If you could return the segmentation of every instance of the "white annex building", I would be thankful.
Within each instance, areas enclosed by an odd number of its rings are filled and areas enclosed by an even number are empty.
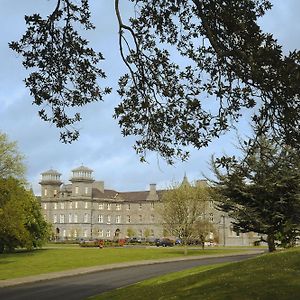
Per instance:
[[[92,176],[92,170],[86,167],[82,166],[72,170],[72,176],[69,184],[63,184],[60,178],[61,174],[55,170],[49,170],[41,174],[41,204],[44,215],[47,221],[53,225],[53,233],[57,239],[106,239],[111,240],[115,238],[124,238],[128,236],[129,232],[136,237],[155,238],[159,238],[163,236],[163,230],[162,221],[157,209],[161,202],[161,198],[164,191],[156,189],[156,184],[150,184],[148,191],[121,192],[105,188],[103,181],[95,181]],[[209,201],[207,216],[210,222],[214,224],[215,228],[218,233],[219,245],[253,245],[253,242],[259,238],[256,234],[246,233],[248,234],[234,232],[229,219],[225,214],[215,209],[212,201]],[[186,176],[183,181],[187,181]]]

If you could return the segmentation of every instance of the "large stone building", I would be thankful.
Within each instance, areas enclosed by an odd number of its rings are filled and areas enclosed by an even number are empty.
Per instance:
[[[59,239],[106,239],[123,238],[132,235],[138,237],[155,238],[163,236],[163,229],[161,217],[158,211],[161,203],[161,197],[164,190],[156,190],[156,184],[150,184],[149,191],[121,192],[105,188],[103,181],[95,181],[92,176],[92,170],[86,167],[82,166],[72,170],[71,184],[63,184],[60,178],[61,174],[53,169],[42,173],[41,183],[41,202],[43,213],[47,221],[53,224],[53,232],[55,237]],[[212,201],[208,201],[206,216],[215,226],[220,245],[250,245],[257,239],[257,235],[245,234],[238,234],[233,231],[230,221],[225,214],[215,209]],[[184,177],[184,183],[188,179]]]

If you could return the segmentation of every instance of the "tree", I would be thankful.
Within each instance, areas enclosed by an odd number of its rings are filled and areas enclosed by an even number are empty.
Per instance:
[[[19,153],[16,142],[10,142],[6,134],[0,132],[0,178],[4,178],[15,177],[24,180],[25,167],[23,163],[23,161],[24,157]]]
[[[218,237],[217,232],[213,224],[204,218],[195,222],[193,230],[193,238],[200,241],[201,244],[203,249],[204,249],[205,245],[205,243],[210,235],[213,234],[214,237],[213,240],[218,240]]]
[[[200,226],[196,226],[201,219],[204,218],[207,201],[209,198],[209,194],[207,188],[202,186],[193,186],[187,183],[176,186],[178,185],[173,186],[162,195],[162,204],[161,215],[164,227],[169,234],[179,238],[185,247],[185,255],[187,251],[186,246],[197,234],[197,237],[201,228]]]
[[[147,150],[157,151],[171,164],[176,156],[185,160],[189,155],[185,147],[190,145],[198,149],[207,146],[210,141],[229,130],[240,117],[245,109],[252,109],[252,123],[261,125],[260,132],[272,129],[275,135],[286,144],[299,149],[300,115],[299,102],[300,52],[296,50],[285,55],[281,47],[271,34],[262,32],[259,25],[259,20],[272,5],[269,0],[234,0],[230,1],[216,0],[157,0],[153,1],[137,0],[127,0],[127,6],[131,3],[134,8],[134,13],[126,24],[122,17],[119,0],[115,0],[115,10],[119,28],[119,47],[121,57],[129,72],[120,77],[118,92],[122,100],[115,110],[115,116],[118,120],[124,136],[133,135],[138,137],[134,148],[143,160]],[[102,88],[102,82],[106,77],[105,72],[98,65],[104,58],[103,53],[96,53],[75,28],[81,28],[88,30],[95,29],[90,19],[89,1],[56,0],[56,6],[45,20],[38,13],[31,16],[25,16],[27,31],[19,41],[10,43],[10,47],[24,57],[23,65],[26,69],[35,69],[24,81],[34,99],[33,103],[41,107],[39,114],[42,119],[55,124],[61,130],[61,139],[65,142],[70,142],[78,138],[79,132],[74,126],[81,118],[79,111],[72,115],[69,108],[80,107],[94,101],[102,100],[103,96],[111,92],[111,88]]]
[[[275,240],[281,241],[281,246],[290,246],[295,244],[296,238],[299,234],[300,224],[300,159],[298,151],[288,146],[278,146],[272,139],[262,136],[257,139],[256,147],[249,152],[249,144],[240,145],[244,155],[245,156],[228,164],[226,172],[222,172],[215,160],[212,160],[212,166],[217,179],[214,183],[215,185],[215,199],[218,203],[219,208],[227,213],[234,219],[233,226],[236,231],[247,232],[255,232],[267,236],[268,247],[270,252],[275,251]]]
[[[136,232],[131,228],[127,228],[127,236],[130,238],[135,236],[136,234]]]
[[[11,252],[18,247],[24,247],[28,249],[41,246],[44,241],[49,237],[50,227],[44,219],[41,213],[40,205],[33,194],[25,189],[23,183],[10,177],[11,178],[4,179],[0,178],[0,253],[7,251]]]

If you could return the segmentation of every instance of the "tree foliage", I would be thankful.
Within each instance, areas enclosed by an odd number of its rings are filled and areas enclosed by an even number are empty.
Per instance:
[[[10,47],[24,57],[23,65],[26,69],[31,68],[35,70],[24,81],[34,99],[33,103],[41,108],[38,113],[43,120],[53,123],[59,128],[63,129],[61,132],[61,139],[65,142],[71,141],[77,139],[79,132],[72,125],[81,120],[79,111],[73,114],[73,107],[80,107],[94,101],[102,100],[102,96],[110,92],[109,88],[101,89],[97,82],[98,79],[104,79],[106,76],[104,71],[97,66],[104,58],[102,53],[96,53],[92,48],[88,47],[88,41],[81,36],[75,28],[79,25],[86,30],[95,28],[90,21],[90,14],[87,0],[82,0],[82,5],[78,6],[74,1],[58,0],[54,11],[49,15],[47,19],[43,19],[38,13],[31,16],[25,16],[25,20],[28,27],[27,31],[19,42],[14,42],[10,43]]]
[[[183,245],[187,245],[192,240],[201,238],[207,230],[207,227],[203,226],[205,219],[205,213],[209,197],[209,193],[206,187],[200,186],[192,186],[189,184],[182,184],[179,186],[173,186],[162,195],[162,204],[161,217],[163,221],[164,227],[167,231],[170,234],[181,239]]]
[[[249,153],[249,145],[241,145],[243,151],[244,157],[240,159],[236,159],[227,165],[227,172],[221,172],[220,167],[215,160],[212,160],[213,169],[217,179],[215,183],[215,200],[219,202],[219,208],[228,213],[234,220],[233,224],[235,230],[243,232],[256,232],[267,236],[267,240],[270,252],[275,250],[275,240],[281,241],[281,246],[289,246],[294,245],[300,228],[300,159],[298,151],[288,146],[279,146],[275,144],[273,140],[264,136],[259,138],[255,149],[253,147]]]
[[[12,251],[18,247],[24,247],[28,249],[41,246],[44,241],[49,237],[49,226],[42,216],[40,205],[36,198],[31,192],[26,190],[21,182],[13,178],[1,179],[0,177],[0,254],[4,251]]]
[[[17,178],[24,179],[25,167],[23,161],[24,157],[19,153],[16,142],[10,142],[6,134],[0,132],[0,178],[17,177]]]
[[[119,29],[119,44],[120,54],[129,72],[120,77],[118,91],[122,101],[115,109],[115,116],[118,120],[124,136],[133,135],[138,137],[134,148],[143,158],[147,150],[157,151],[171,163],[176,156],[185,159],[189,156],[186,147],[190,145],[198,149],[207,146],[210,141],[230,129],[246,109],[252,109],[252,121],[260,126],[260,132],[272,129],[275,135],[286,144],[299,149],[300,115],[299,101],[300,53],[297,49],[285,55],[273,35],[262,31],[259,25],[259,20],[271,6],[271,2],[267,0],[157,0],[153,1],[137,0],[127,0],[127,5],[133,5],[135,11],[127,23],[122,20],[122,12],[119,7],[119,0],[114,0]],[[10,47],[25,57],[23,63],[26,68],[34,68],[34,72],[25,80],[26,84],[34,98],[34,103],[41,107],[40,116],[64,130],[60,137],[66,142],[78,139],[78,131],[71,126],[81,119],[78,112],[73,116],[67,113],[67,107],[79,107],[93,101],[101,100],[103,95],[110,92],[110,88],[101,88],[96,80],[97,76],[102,79],[105,77],[104,71],[97,66],[104,56],[87,47],[87,42],[75,29],[79,25],[87,30],[92,29],[88,0],[81,0],[81,5],[71,0],[56,0],[57,6],[45,20],[38,14],[26,16],[27,30],[19,42],[11,42]],[[46,111],[45,106],[51,109]]]

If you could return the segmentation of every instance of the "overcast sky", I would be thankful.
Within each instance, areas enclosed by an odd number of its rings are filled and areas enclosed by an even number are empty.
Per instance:
[[[21,59],[8,48],[8,42],[19,39],[25,31],[24,13],[28,15],[37,12],[48,15],[54,7],[56,0],[0,0],[0,131],[8,134],[9,138],[17,141],[21,152],[26,156],[27,177],[36,194],[40,193],[39,181],[40,173],[51,168],[55,169],[62,173],[62,178],[66,183],[70,177],[70,171],[82,164],[94,170],[94,178],[98,180],[104,180],[106,188],[111,188],[121,191],[131,191],[148,189],[149,183],[157,183],[159,188],[164,188],[172,182],[181,181],[185,172],[191,181],[204,177],[203,173],[210,176],[208,160],[212,154],[220,155],[224,153],[232,154],[236,151],[233,146],[235,133],[230,133],[213,142],[208,148],[198,151],[192,149],[189,161],[183,163],[178,161],[174,166],[169,166],[155,153],[148,153],[147,159],[148,163],[141,164],[132,147],[135,138],[123,138],[117,123],[112,117],[114,107],[119,103],[120,99],[115,92],[105,98],[105,102],[93,104],[81,109],[83,120],[80,124],[80,140],[70,145],[62,144],[59,140],[59,131],[54,127],[40,120],[37,114],[37,108],[31,104],[32,100],[23,83],[26,73],[22,67]],[[105,70],[109,78],[106,83],[116,88],[116,80],[124,69],[120,60],[117,44],[117,30],[112,0],[90,0],[93,13],[92,20],[98,28],[87,36],[97,50],[102,52],[106,59],[102,66]],[[286,52],[300,47],[300,0],[278,0],[273,2],[275,7],[260,21],[265,31],[272,32],[284,47]],[[243,118],[239,127],[241,134],[246,134],[249,130],[246,118]]]

